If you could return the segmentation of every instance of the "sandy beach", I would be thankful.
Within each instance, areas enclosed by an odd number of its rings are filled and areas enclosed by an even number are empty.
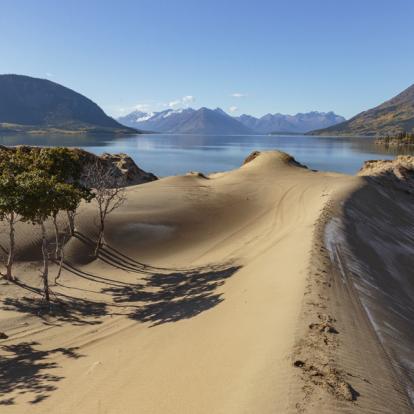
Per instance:
[[[17,230],[18,253],[16,271],[19,284],[0,282],[0,330],[8,337],[0,340],[0,413],[112,414],[367,413],[412,413],[414,409],[414,281],[413,277],[414,227],[413,195],[397,186],[385,185],[369,175],[353,176],[308,170],[283,153],[272,151],[255,154],[240,169],[208,175],[191,173],[127,187],[127,202],[110,216],[105,234],[105,244],[100,259],[92,260],[96,213],[92,205],[83,205],[77,220],[77,234],[66,247],[64,272],[51,287],[56,305],[50,314],[40,308],[39,248],[40,234],[34,226],[20,223]],[[7,242],[2,233],[0,243]]]

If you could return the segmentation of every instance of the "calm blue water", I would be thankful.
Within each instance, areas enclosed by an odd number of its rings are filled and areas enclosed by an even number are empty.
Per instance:
[[[141,168],[154,173],[159,176],[183,174],[189,171],[200,171],[206,173],[229,170],[240,166],[245,158],[254,150],[268,150],[277,149],[291,154],[296,160],[312,169],[354,174],[358,171],[364,161],[370,159],[390,159],[403,150],[390,153],[384,148],[376,146],[371,138],[346,138],[316,137],[299,135],[295,136],[213,136],[191,135],[160,135],[152,134],[118,138],[114,137],[70,137],[66,136],[56,137],[46,137],[40,136],[32,137],[24,136],[0,137],[0,144],[7,145],[16,145],[23,144],[47,146],[77,146],[97,154],[105,152],[116,153],[123,152],[129,154]],[[411,149],[408,153],[414,153]]]

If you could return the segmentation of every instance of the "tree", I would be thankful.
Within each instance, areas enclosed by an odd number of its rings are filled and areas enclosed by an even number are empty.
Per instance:
[[[6,257],[5,262],[6,270],[5,279],[11,281],[15,279],[12,273],[12,267],[14,262],[15,252],[15,224],[19,221],[19,217],[16,212],[17,208],[17,187],[14,183],[14,176],[8,176],[3,172],[0,177],[0,219],[8,225],[9,245],[8,249],[2,246],[1,249]]]
[[[8,226],[9,244],[8,249],[1,245],[0,248],[7,258],[5,260],[6,272],[5,276],[6,280],[13,281],[15,278],[12,273],[12,269],[15,256],[15,226],[18,221],[20,221],[20,216],[16,213],[17,195],[17,188],[12,184],[13,180],[11,179],[6,179],[3,175],[0,179],[0,219]]]
[[[33,155],[31,168],[20,176],[21,186],[26,199],[25,206],[21,214],[24,221],[28,221],[41,226],[43,265],[42,277],[46,302],[50,301],[48,276],[49,270],[49,249],[45,223],[47,219],[52,218],[55,230],[55,260],[63,257],[63,243],[60,243],[57,219],[59,212],[66,211],[75,212],[82,200],[90,201],[92,194],[90,190],[80,183],[81,172],[82,168],[78,157],[74,152],[66,148],[45,148],[38,151],[33,151]],[[60,274],[62,260],[60,260],[59,269]]]
[[[69,209],[66,213],[67,215],[69,228],[70,236],[74,236],[75,234],[75,219],[77,214],[76,211],[69,211]]]
[[[58,265],[58,273],[55,280],[59,278],[63,263],[65,242],[68,238],[68,234],[64,232],[62,238],[59,237],[60,233],[57,219],[59,212],[65,212],[68,214],[75,214],[82,200],[88,202],[92,199],[93,195],[89,189],[83,186],[72,183],[58,183],[54,188],[50,195],[52,206],[51,205],[52,216],[55,233],[55,248],[54,257]],[[69,236],[73,235],[70,231]]]
[[[89,202],[93,196],[91,190],[81,183],[82,166],[79,157],[78,152],[66,148],[58,147],[56,148],[43,148],[36,153],[35,161],[33,165],[34,168],[45,172],[50,177],[54,177],[60,183],[70,184],[70,186],[60,186],[60,191],[55,191],[54,195],[52,211],[52,217],[55,233],[55,260],[60,260],[60,265],[62,264],[63,248],[66,237],[65,233],[61,241],[57,219],[59,212],[65,211],[69,221],[69,228],[70,236],[74,236],[76,210],[82,200]]]
[[[41,229],[42,241],[43,271],[42,269],[43,289],[46,302],[50,302],[49,277],[49,245],[46,228],[46,221],[52,217],[56,216],[60,210],[75,210],[84,197],[84,191],[69,183],[60,182],[56,176],[50,176],[42,170],[33,170],[23,174],[20,178],[20,185],[25,194],[25,205],[21,212],[23,221],[29,222],[39,225]]]
[[[53,219],[56,243],[55,250],[55,258],[63,257],[63,243],[60,243],[57,219],[59,212],[66,211],[75,212],[82,200],[90,201],[93,195],[90,190],[80,183],[81,167],[77,154],[67,148],[34,148],[22,147],[15,150],[5,150],[0,159],[0,218],[6,221],[9,225],[10,240],[9,245],[6,278],[11,279],[11,267],[13,263],[15,246],[14,235],[14,226],[17,220],[38,224],[41,228],[43,265],[42,275],[46,302],[50,300],[48,276],[49,270],[49,249],[45,223],[49,218]]]
[[[29,222],[40,225],[42,237],[42,244],[41,244],[43,260],[43,267],[42,274],[44,295],[47,302],[50,302],[50,293],[48,280],[49,260],[48,243],[45,222],[51,215],[53,210],[53,197],[54,187],[59,184],[54,177],[48,177],[44,171],[32,169],[27,171],[19,177],[20,188],[25,197],[25,204],[21,212],[23,221]]]
[[[126,192],[121,180],[122,179],[116,176],[116,169],[113,167],[106,167],[103,163],[96,160],[90,167],[88,171],[87,180],[88,186],[92,188],[94,193],[94,200],[98,208],[98,235],[94,254],[97,258],[103,243],[106,221],[108,216],[125,202],[126,198]]]
[[[0,245],[0,248],[6,256],[5,264],[6,268],[6,273],[5,278],[12,282],[15,278],[12,272],[15,256],[15,226],[21,219],[21,211],[25,203],[24,193],[19,185],[19,176],[28,169],[31,164],[29,154],[22,148],[18,148],[14,151],[3,148],[0,153],[0,220],[6,223],[8,228],[9,240],[9,244],[8,249]]]

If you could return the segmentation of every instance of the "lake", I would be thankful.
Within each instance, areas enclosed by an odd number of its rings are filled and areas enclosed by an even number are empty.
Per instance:
[[[114,153],[124,152],[130,155],[141,168],[160,176],[183,174],[189,171],[198,171],[206,173],[229,170],[240,166],[245,158],[254,150],[279,150],[289,153],[299,162],[313,169],[353,174],[359,170],[365,160],[374,159],[390,159],[399,154],[414,154],[414,148],[409,149],[405,148],[388,150],[375,144],[373,138],[343,138],[290,135],[271,136],[263,135],[235,136],[225,136],[147,134],[124,137],[48,136],[6,136],[0,137],[0,145],[18,145],[22,144],[46,146],[77,146],[97,154],[105,152]]]

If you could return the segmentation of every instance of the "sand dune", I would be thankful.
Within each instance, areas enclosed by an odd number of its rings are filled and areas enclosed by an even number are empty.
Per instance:
[[[37,247],[39,234],[29,225],[19,226],[19,261],[16,272],[21,285],[0,285],[0,330],[9,336],[0,341],[0,405],[2,413],[215,413],[413,413],[413,372],[414,292],[412,265],[414,238],[411,195],[384,188],[367,178],[317,172],[302,167],[286,154],[274,151],[259,154],[237,170],[209,175],[193,174],[168,178],[128,188],[127,202],[110,217],[105,238],[106,244],[99,260],[91,260],[95,213],[91,204],[82,207],[78,222],[78,235],[67,244],[65,271],[52,289],[58,304],[51,315],[39,311]]]

